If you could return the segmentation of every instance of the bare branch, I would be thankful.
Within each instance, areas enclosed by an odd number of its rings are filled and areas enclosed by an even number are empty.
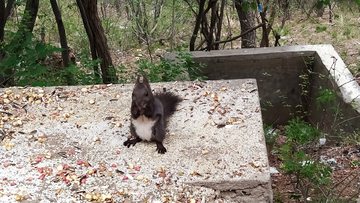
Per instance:
[[[252,28],[237,36],[227,40],[214,42],[213,44],[225,43],[228,42],[233,41],[249,33],[249,32],[253,32],[252,31],[257,29],[263,26],[265,24],[263,23],[261,24],[260,24]]]

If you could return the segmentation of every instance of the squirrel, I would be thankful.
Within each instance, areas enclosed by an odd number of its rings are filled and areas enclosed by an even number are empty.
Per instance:
[[[162,143],[165,137],[166,132],[167,120],[176,110],[177,105],[183,100],[180,97],[170,92],[165,91],[160,93],[152,93],[148,79],[144,76],[138,76],[135,86],[132,93],[131,118],[130,132],[134,139],[129,139],[123,143],[128,147],[144,140],[151,141],[155,142],[157,146],[156,151],[159,153],[163,154],[167,151]]]

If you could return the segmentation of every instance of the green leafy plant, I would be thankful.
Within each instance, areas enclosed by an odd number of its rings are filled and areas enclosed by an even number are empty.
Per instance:
[[[7,77],[13,78],[16,84],[20,86],[30,85],[35,86],[58,85],[62,84],[56,78],[54,71],[49,67],[42,65],[38,62],[45,59],[47,55],[57,52],[61,51],[62,49],[52,46],[46,45],[33,41],[33,33],[27,33],[24,41],[20,40],[21,36],[20,37],[18,33],[14,33],[12,42],[9,44],[3,46],[3,49],[6,55],[2,62],[2,67],[3,65],[2,73]],[[8,75],[10,69],[11,71],[11,75]],[[55,79],[50,82],[50,78]]]
[[[348,27],[347,26],[343,32],[343,35],[347,36],[349,38],[351,33],[351,29]]]
[[[303,149],[305,146],[313,144],[320,136],[321,134],[318,130],[309,124],[303,121],[298,118],[289,121],[289,125],[285,127],[286,134],[287,138],[285,143],[278,149],[280,153],[280,157],[283,161],[281,167],[287,175],[294,179],[294,189],[296,193],[290,197],[297,200],[301,198],[307,203],[307,198],[311,189],[316,189],[326,187],[330,184],[330,177],[332,172],[331,168],[318,160],[314,159],[306,153]]]
[[[246,1],[242,3],[242,10],[245,12],[249,10],[251,8],[252,10],[256,10],[257,8],[257,6],[256,2],[246,2]]]
[[[325,5],[329,5],[330,4],[330,0],[318,0],[317,3],[317,8],[320,9],[324,7]]]
[[[356,145],[359,145],[360,143],[360,136],[358,128],[357,130],[352,133],[348,134],[344,140],[347,143],[352,143]]]
[[[316,26],[316,32],[322,32],[327,30],[327,27],[325,26]]]
[[[271,126],[264,124],[263,126],[265,138],[266,142],[269,143],[275,142],[277,137],[279,136],[275,133],[274,132],[275,129]]]
[[[334,101],[335,99],[335,93],[333,89],[322,89],[322,87],[320,87],[319,93],[319,97],[316,98],[316,102],[318,110],[321,106],[322,106],[328,103],[330,103]]]
[[[289,125],[285,127],[287,137],[294,142],[301,145],[303,144],[307,144],[315,140],[315,139],[320,137],[321,133],[315,128],[309,124],[297,117],[298,118],[293,119],[289,121]]]
[[[360,165],[359,161],[354,161],[350,163],[350,167],[353,168],[358,168],[359,165],[360,167]]]
[[[338,35],[338,33],[336,32],[332,32],[331,37],[332,35],[332,38],[336,39]]]
[[[85,51],[78,55],[79,61],[79,66],[76,64],[70,64],[69,67],[50,67],[51,64],[47,65],[51,60],[52,55],[63,50],[63,49],[41,43],[34,39],[33,33],[27,33],[25,39],[21,40],[21,36],[17,33],[12,33],[12,39],[11,43],[3,45],[3,49],[5,53],[5,57],[2,62],[3,68],[1,70],[4,76],[13,80],[17,86],[48,86],[85,84],[97,84],[102,82],[100,78],[95,77],[92,68],[101,61],[99,59],[95,61],[89,59],[89,53]]]
[[[70,68],[69,67],[69,71],[73,71],[72,74],[76,76],[76,80],[77,80],[79,84],[85,85],[92,84],[97,84],[102,83],[101,76],[100,72],[97,73],[100,77],[96,77],[93,70],[94,66],[97,66],[101,61],[101,59],[91,60],[90,57],[90,52],[86,50],[84,50],[78,54],[78,58],[79,62],[77,66],[74,66]]]
[[[180,80],[188,78],[192,80],[198,79],[201,80],[206,78],[203,76],[199,76],[201,72],[201,68],[204,67],[204,64],[200,64],[197,66],[194,61],[191,54],[187,52],[185,52],[183,47],[176,47],[174,51],[177,51],[177,55],[174,60],[166,59],[160,59],[160,62],[156,63],[150,62],[146,59],[139,59],[136,63],[138,66],[138,73],[145,73],[148,77],[151,82],[162,82],[173,81],[177,79],[181,79]]]
[[[195,79],[203,80],[207,78],[204,76],[200,76],[203,68],[206,66],[204,63],[199,63],[199,65],[197,66],[191,54],[190,53],[185,51],[186,48],[187,50],[187,46],[178,46],[173,50],[178,51],[178,55],[176,57],[175,63],[176,66],[177,64],[177,68],[184,68],[187,72],[189,75],[190,80],[197,80]]]

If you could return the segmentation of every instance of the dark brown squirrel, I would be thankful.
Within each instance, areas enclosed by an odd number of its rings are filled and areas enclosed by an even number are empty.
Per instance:
[[[177,105],[183,100],[180,97],[170,92],[155,93],[155,94],[152,93],[148,79],[144,76],[138,76],[132,95],[131,114],[131,119],[130,132],[134,139],[129,139],[123,143],[125,146],[129,147],[143,140],[152,141],[156,143],[158,153],[164,154],[167,150],[162,143],[165,137],[166,132],[167,120],[176,110]]]

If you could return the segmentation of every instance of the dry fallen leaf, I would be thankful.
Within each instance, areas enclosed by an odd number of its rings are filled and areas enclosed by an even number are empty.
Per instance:
[[[129,169],[133,169],[134,165],[133,167],[133,164],[129,163],[128,168]]]
[[[52,155],[50,154],[52,153],[46,153],[45,156],[47,159],[50,159]]]
[[[7,144],[5,148],[6,148],[7,151],[11,150],[14,146],[14,143],[11,143]]]
[[[22,196],[18,194],[15,194],[14,196],[16,201],[21,201],[22,200]]]
[[[93,195],[89,193],[88,192],[85,196],[85,199],[91,201],[93,199]]]
[[[204,149],[202,151],[203,156],[204,155],[208,154],[208,150]]]
[[[139,176],[138,175],[136,179],[140,181],[144,179],[144,177],[140,175]]]
[[[118,194],[121,195],[125,194],[124,193],[124,191],[125,190],[122,189],[118,190]]]
[[[98,200],[99,198],[97,194],[93,194],[95,195],[92,195],[93,200]]]

